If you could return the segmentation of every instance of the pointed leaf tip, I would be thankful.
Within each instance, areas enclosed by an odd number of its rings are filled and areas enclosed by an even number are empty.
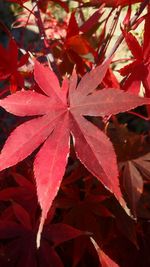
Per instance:
[[[69,151],[69,141],[68,120],[67,116],[62,116],[54,129],[52,133],[45,142],[43,146],[38,153],[35,160],[34,165],[34,171],[36,182],[37,188],[37,192],[38,200],[42,210],[41,220],[37,236],[37,247],[40,247],[41,233],[43,229],[44,222],[47,216],[47,214],[51,206],[53,201],[57,194],[64,174],[67,162]]]
[[[44,224],[44,220],[45,222],[46,217],[42,211],[41,220],[40,218],[40,223],[37,234],[36,241],[36,246],[38,250],[40,248],[41,240],[41,235],[43,230]]]
[[[87,95],[94,91],[97,87],[103,80],[105,76],[110,64],[112,60],[112,57],[110,57],[110,58],[106,60],[100,65],[95,68],[89,72],[86,73],[83,77],[79,83],[79,85],[77,87],[77,91],[83,95]]]

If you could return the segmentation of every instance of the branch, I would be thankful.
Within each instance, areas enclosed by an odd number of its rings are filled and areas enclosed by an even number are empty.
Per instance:
[[[134,115],[146,121],[150,121],[150,117],[146,117],[142,115],[132,111],[129,111],[126,113]]]
[[[132,30],[132,27],[136,22],[139,17],[143,11],[150,2],[150,0],[144,0],[141,4],[139,10],[138,10],[130,21],[127,28],[128,32],[131,28]],[[122,33],[121,33],[112,49],[109,54],[105,60],[106,60],[111,57],[112,57],[112,56],[116,51],[124,39],[124,37]]]
[[[121,7],[117,9],[115,15],[111,26],[109,30],[109,33],[106,35],[109,36],[105,38],[108,39],[106,43],[106,45],[104,49],[103,54],[105,54],[108,47],[113,36],[116,29],[118,23],[118,19],[120,15],[122,7],[121,9]]]
[[[44,48],[45,48],[46,53],[46,57],[48,62],[52,69],[55,73],[56,74],[58,79],[60,83],[62,82],[62,78],[61,76],[58,68],[54,57],[52,51],[48,42],[44,27],[43,22],[42,20],[40,11],[36,2],[37,1],[33,1],[34,14],[39,31],[40,35],[40,38]]]

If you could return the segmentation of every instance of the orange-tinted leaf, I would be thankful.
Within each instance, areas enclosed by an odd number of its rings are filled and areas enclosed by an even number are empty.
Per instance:
[[[67,39],[66,43],[66,47],[67,49],[71,49],[77,53],[77,54],[81,55],[85,55],[89,53],[91,49],[90,50],[90,46],[87,40],[80,35],[75,35],[73,36],[68,39]]]

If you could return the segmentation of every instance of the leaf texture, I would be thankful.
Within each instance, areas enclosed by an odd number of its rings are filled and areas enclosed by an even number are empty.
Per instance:
[[[102,82],[111,61],[111,58],[85,75],[77,86],[77,76],[74,70],[70,81],[64,80],[61,89],[55,74],[48,68],[35,61],[35,68],[34,72],[35,80],[44,94],[41,94],[30,91],[22,91],[1,100],[0,105],[8,111],[16,115],[25,116],[38,115],[39,117],[24,123],[15,129],[7,140],[0,155],[0,171],[16,164],[20,161],[24,159],[43,143],[45,143],[40,149],[35,159],[34,166],[34,170],[37,189],[37,195],[42,211],[41,221],[37,237],[37,246],[40,246],[41,233],[49,209],[59,189],[64,174],[69,152],[70,133],[72,134],[76,152],[78,158],[87,168],[95,176],[113,193],[123,207],[126,208],[119,185],[117,162],[115,153],[111,143],[104,133],[85,118],[84,115],[93,116],[100,116],[104,117],[126,111],[140,105],[150,104],[150,100],[131,95],[118,90],[110,89],[96,90],[98,85]]]
[[[67,116],[63,116],[63,117],[56,127],[52,133],[45,142],[43,146],[37,155],[35,161],[34,167],[34,171],[36,179],[38,199],[42,210],[42,214],[41,221],[37,238],[37,246],[40,247],[40,238],[43,227],[44,222],[46,218],[49,208],[58,191],[65,171],[65,166],[66,166],[69,153],[69,137],[68,124],[68,120]]]
[[[81,161],[89,170],[92,174],[98,178],[104,185],[116,195],[117,199],[121,198],[119,187],[118,172],[115,153],[111,143],[104,133],[95,126],[82,117],[75,116],[72,119],[71,131],[74,138],[74,143],[77,156]],[[111,164],[107,159],[111,154]]]
[[[26,116],[43,115],[51,110],[52,104],[47,96],[42,95],[32,91],[20,91],[15,94],[16,95],[11,95],[0,101],[1,106],[7,110],[9,112],[17,116]],[[19,98],[19,102],[18,100],[17,98]]]

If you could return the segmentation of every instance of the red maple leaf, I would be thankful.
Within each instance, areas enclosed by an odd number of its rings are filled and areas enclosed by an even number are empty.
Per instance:
[[[59,189],[65,170],[69,153],[70,132],[73,138],[76,154],[79,159],[87,168],[96,177],[111,191],[112,191],[120,203],[125,206],[119,186],[118,171],[115,152],[111,143],[107,137],[101,130],[86,119],[85,116],[108,116],[126,111],[137,106],[145,104],[150,104],[150,100],[131,95],[122,91],[111,89],[95,90],[104,78],[109,65],[110,60],[104,63],[85,75],[77,86],[77,76],[74,72],[69,83],[67,79],[63,81],[62,88],[60,88],[58,80],[54,73],[49,69],[37,62],[35,64],[34,76],[37,83],[45,95],[40,94],[32,91],[20,91],[1,100],[0,105],[12,114],[19,116],[26,116],[39,115],[39,117],[26,122],[15,129],[7,140],[0,156],[0,171],[16,164],[20,161],[24,159],[45,141],[38,153],[34,162],[34,170],[37,188],[38,200],[42,209],[42,215],[37,238],[37,245],[39,245],[42,228],[49,209]]]
[[[75,13],[74,11],[71,15],[67,31],[67,34],[65,42],[65,46],[67,50],[72,50],[76,53],[80,55],[85,55],[91,52],[92,53],[94,54],[95,53],[94,49],[90,46],[89,42],[86,40],[84,36],[80,34],[80,30],[75,17]]]
[[[9,78],[11,86],[10,87],[11,92],[15,92],[17,88],[18,85],[20,85],[20,87],[23,87],[23,78],[18,70],[18,68],[22,66],[27,62],[28,58],[28,54],[23,55],[18,62],[18,48],[16,43],[15,40],[11,39],[10,40],[7,48],[4,48],[0,43],[0,56],[1,60],[0,63],[0,80],[3,80]]]
[[[150,39],[149,35],[150,25],[150,15],[148,14],[145,20],[144,37],[143,44],[141,47],[140,45],[135,37],[131,32],[127,32],[123,29],[123,33],[127,44],[130,50],[134,57],[134,61],[130,64],[126,66],[119,71],[121,75],[125,76],[128,75],[128,77],[123,86],[124,91],[129,91],[135,94],[138,94],[140,90],[140,86],[141,82],[142,82],[145,88],[145,95],[146,97],[150,97],[150,88],[149,84],[150,78],[150,66],[149,62],[150,58]]]
[[[66,37],[64,41],[61,45],[63,45],[62,50],[61,56],[60,56],[62,63],[61,61],[60,67],[62,74],[66,68],[68,73],[72,72],[74,66],[73,62],[74,63],[76,64],[77,72],[78,72],[83,75],[86,71],[85,67],[85,63],[89,65],[91,60],[85,58],[85,54],[86,55],[90,54],[92,57],[90,58],[96,58],[97,54],[87,39],[84,34],[81,33],[81,30],[76,20],[75,13],[76,12],[72,12],[70,18],[67,29],[66,36]],[[85,30],[84,27],[83,30]]]

